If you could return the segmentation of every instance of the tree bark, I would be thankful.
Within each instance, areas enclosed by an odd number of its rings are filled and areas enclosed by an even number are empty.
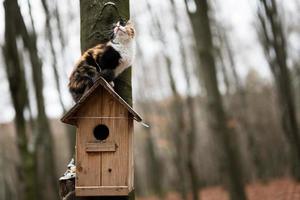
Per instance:
[[[109,32],[111,30],[113,23],[115,23],[121,18],[128,20],[130,16],[129,9],[129,0],[117,1],[119,0],[112,0],[110,4],[106,4],[104,0],[80,0],[81,27],[81,51],[82,53],[89,48],[93,47],[97,44],[102,43],[108,41],[110,37]],[[132,105],[132,97],[131,74],[131,68],[127,68],[115,81],[115,85],[114,90],[130,105]]]
[[[203,82],[206,93],[207,101],[207,109],[209,116],[209,125],[217,140],[225,154],[226,163],[226,169],[228,177],[228,183],[231,200],[245,200],[246,196],[243,185],[244,185],[242,178],[243,176],[238,150],[236,147],[234,131],[234,126],[231,125],[228,120],[224,109],[222,100],[218,85],[216,73],[216,67],[214,55],[214,51],[212,39],[212,35],[210,25],[210,20],[208,14],[209,8],[207,0],[195,1],[197,9],[194,13],[188,12],[194,33],[196,42],[196,48],[200,62],[199,69],[199,76]]]

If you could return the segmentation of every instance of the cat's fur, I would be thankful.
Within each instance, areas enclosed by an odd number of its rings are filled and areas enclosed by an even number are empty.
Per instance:
[[[113,30],[113,39],[108,42],[101,44],[89,49],[85,52],[84,52],[79,61],[76,65],[69,79],[69,89],[74,100],[78,102],[82,95],[91,87],[98,76],[101,76],[113,86],[113,82],[115,78],[121,74],[124,70],[131,66],[133,60],[135,47],[134,39],[135,33],[133,26],[130,22],[125,23],[121,21],[117,23]]]

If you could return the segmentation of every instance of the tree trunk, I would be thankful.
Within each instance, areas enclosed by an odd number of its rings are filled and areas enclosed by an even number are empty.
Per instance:
[[[234,57],[231,46],[228,40],[228,36],[226,32],[226,28],[221,25],[221,24],[216,22],[214,25],[217,33],[216,34],[219,40],[220,46],[217,50],[217,54],[220,60],[222,67],[222,74],[224,74],[224,81],[225,83],[227,94],[230,94],[230,91],[234,91],[235,93],[231,95],[237,95],[238,99],[238,110],[232,114],[239,122],[242,128],[246,135],[247,141],[247,148],[249,153],[250,160],[249,164],[252,171],[249,177],[251,179],[258,177],[262,177],[263,170],[259,161],[258,153],[257,151],[254,132],[250,127],[248,121],[248,107],[246,95],[244,88],[239,78],[237,73],[236,68]],[[224,57],[227,57],[229,61],[228,67],[230,71],[230,76],[226,75],[228,73],[226,65],[224,61]],[[230,86],[233,81],[234,89]],[[229,77],[233,79],[233,80],[229,79]],[[230,96],[226,96],[229,98]]]
[[[149,172],[149,176],[148,176],[150,180],[152,190],[154,194],[158,195],[158,197],[162,199],[163,195],[162,180],[163,173],[162,170],[161,165],[155,151],[155,146],[154,141],[156,140],[152,137],[154,137],[150,127],[145,129],[147,130],[145,131],[147,135],[146,142],[146,150],[148,154],[147,160],[146,161],[146,165],[148,169],[147,171]]]
[[[189,124],[187,126],[187,134],[188,138],[187,143],[187,149],[186,153],[188,154],[187,159],[187,165],[191,186],[193,197],[194,200],[199,200],[200,196],[199,195],[199,191],[200,187],[198,178],[197,169],[195,165],[195,147],[197,131],[195,115],[195,109],[194,102],[193,98],[191,94],[191,83],[190,76],[188,71],[187,56],[185,51],[184,38],[177,23],[175,23],[174,28],[178,35],[179,39],[179,43],[180,53],[182,57],[182,66],[186,83],[188,89],[187,93],[188,91],[186,102],[187,111],[189,119],[188,120]],[[171,11],[173,14],[173,18],[174,18],[176,22],[180,17],[180,13],[178,13],[176,6],[176,4],[174,0],[170,0],[171,4]]]
[[[130,15],[129,10],[129,0],[125,0],[119,1],[116,0],[108,1],[112,3],[104,3],[107,1],[101,0],[80,0],[81,27],[81,51],[82,53],[89,48],[93,47],[97,44],[102,43],[108,41],[110,37],[109,32],[112,28],[112,24],[117,22],[121,18],[125,19],[129,19]],[[115,85],[114,90],[130,105],[132,105],[132,98],[131,75],[131,68],[129,68],[121,74],[115,81]]]
[[[45,13],[46,19],[45,26],[46,24],[46,35],[48,39],[49,44],[52,58],[52,66],[54,74],[56,89],[58,92],[58,98],[64,114],[66,111],[65,106],[62,98],[61,87],[60,75],[59,74],[57,58],[56,52],[54,47],[53,34],[51,27],[51,16],[49,8],[46,0],[41,0],[43,8]],[[67,125],[65,125],[65,129],[68,134],[69,142],[70,152],[74,152],[75,142],[75,131],[74,127]],[[58,11],[57,5],[55,5],[55,17],[57,21],[57,26],[59,34],[60,44],[61,42],[62,49],[61,53],[64,53],[63,48],[64,50],[65,44],[61,27],[60,19]]]
[[[151,185],[150,191],[159,197],[159,199],[164,199],[164,189],[163,185],[164,179],[163,181],[164,168],[157,152],[155,149],[157,149],[155,135],[151,127],[145,127],[146,142],[145,146],[146,154],[147,178]],[[146,113],[151,116],[152,114],[154,115],[158,114],[158,110],[150,101],[146,101],[146,103],[141,103],[140,107],[142,113]],[[144,56],[138,40],[136,40],[136,56],[139,60],[144,61]],[[147,97],[147,91],[139,88],[137,96]],[[146,74],[148,72],[146,66],[142,66],[142,74]],[[142,121],[151,122],[147,118],[147,114]],[[142,184],[140,188],[136,188],[140,193],[142,190]],[[145,181],[145,179],[136,179],[140,182]],[[157,176],[153,176],[154,173]],[[148,81],[144,80],[146,82]]]
[[[58,70],[58,64],[56,56],[56,53],[53,42],[53,35],[50,22],[51,22],[51,17],[49,9],[46,0],[41,0],[43,8],[45,13],[46,19],[45,26],[46,24],[46,35],[49,43],[52,59],[52,66],[54,74],[56,88],[58,92],[58,98],[64,113],[66,111],[62,97],[61,89],[60,87],[61,85],[60,78]]]
[[[171,89],[173,98],[174,98],[172,103],[171,110],[172,114],[173,112],[174,120],[174,127],[172,128],[173,134],[172,133],[174,143],[176,150],[176,154],[174,160],[174,165],[175,163],[177,167],[178,177],[178,183],[179,181],[178,188],[182,199],[185,200],[187,199],[188,189],[188,181],[186,171],[187,161],[186,157],[187,153],[186,142],[187,142],[186,137],[185,122],[184,115],[184,111],[183,107],[184,107],[183,101],[177,90],[177,89],[174,77],[171,70],[171,64],[169,58],[166,57],[167,61],[167,70]]]
[[[36,153],[37,151],[43,160],[38,164],[42,166],[43,179],[39,181],[41,186],[44,191],[48,190],[49,185],[52,190],[50,194],[58,195],[57,180],[55,161],[55,158],[53,150],[53,141],[49,123],[46,115],[45,108],[44,98],[43,93],[43,82],[42,63],[39,57],[37,47],[37,37],[35,32],[29,33],[24,21],[19,7],[17,5],[15,12],[14,12],[17,17],[17,23],[19,34],[21,35],[25,47],[28,51],[31,63],[32,71],[32,75],[34,86],[35,95],[37,106],[37,113],[38,111],[37,120],[37,133],[35,143],[34,145]]]
[[[290,145],[292,169],[291,170],[294,177],[300,182],[300,140],[298,126],[297,122],[296,109],[294,99],[294,95],[291,82],[290,73],[287,64],[287,48],[286,39],[284,33],[283,26],[279,17],[276,1],[274,0],[261,0],[261,6],[258,10],[258,18],[261,25],[259,35],[261,38],[261,42],[263,47],[272,72],[277,90],[281,115],[283,131],[285,132],[285,136]]]
[[[81,29],[81,51],[82,53],[86,50],[100,43],[105,42],[109,40],[109,30],[111,30],[113,23],[116,23],[121,18],[128,20],[130,15],[129,10],[129,0],[117,1],[119,0],[111,0],[108,4],[107,1],[101,0],[80,0]],[[120,75],[115,81],[115,85],[114,90],[130,105],[132,105],[132,99],[131,76],[131,68],[129,68]],[[134,191],[127,197],[95,197],[75,198],[78,199],[92,199],[111,200],[116,199],[121,200],[126,199],[135,200]]]
[[[28,146],[28,139],[26,133],[26,122],[24,116],[24,111],[27,106],[28,109],[28,102],[27,89],[24,70],[23,65],[20,60],[19,52],[17,46],[17,39],[18,35],[17,30],[17,20],[15,15],[15,11],[18,6],[16,1],[7,0],[4,1],[5,15],[5,37],[4,54],[6,65],[6,70],[14,108],[16,113],[15,120],[17,146],[20,157],[20,163],[17,168],[20,174],[19,181],[19,185],[25,184],[23,189],[22,187],[22,191],[25,200],[33,200],[38,199],[38,194],[39,190],[37,185],[36,162],[35,158],[35,154],[29,151]]]
[[[243,186],[244,184],[242,179],[243,175],[239,155],[239,151],[236,147],[234,130],[234,126],[231,125],[227,119],[217,81],[216,70],[212,37],[210,26],[210,22],[208,14],[209,10],[207,0],[198,0],[200,1],[195,1],[197,8],[195,13],[188,12],[191,20],[196,42],[196,47],[200,62],[199,69],[199,76],[203,82],[207,98],[207,109],[209,116],[209,123],[212,130],[218,143],[224,151],[226,161],[226,169],[228,177],[230,196],[231,200],[246,200],[246,195]]]
[[[176,125],[170,130],[173,132],[172,137],[172,141],[176,151],[174,158],[174,164],[176,165],[176,169],[178,174],[177,183],[177,189],[180,193],[181,197],[183,200],[187,199],[188,187],[188,181],[186,171],[186,165],[187,167],[186,158],[186,141],[184,136],[186,132],[185,130],[183,106],[183,101],[177,90],[176,84],[171,68],[171,61],[167,54],[163,54],[166,63],[168,76],[169,80],[169,84],[171,89],[171,93],[174,100],[172,103],[172,109],[171,107],[172,116],[175,116],[175,121],[174,119]],[[158,36],[164,46],[166,45],[166,39],[159,21],[156,16],[153,16],[152,19],[155,27],[158,31]],[[147,8],[151,14],[153,13],[152,8],[149,2],[145,2],[147,3]]]
[[[221,37],[224,44],[224,47],[229,59],[229,65],[233,76],[234,82],[235,87],[236,85],[236,93],[238,94],[240,103],[241,116],[239,116],[239,120],[246,134],[247,138],[249,153],[251,159],[251,163],[253,167],[252,172],[253,170],[253,176],[249,178],[251,179],[264,176],[263,175],[263,171],[261,163],[259,159],[259,153],[257,150],[256,146],[255,135],[248,122],[248,105],[246,93],[244,87],[241,82],[236,69],[236,65],[233,52],[232,53],[232,48],[229,41],[228,42],[228,37],[226,33],[226,30],[223,29]]]

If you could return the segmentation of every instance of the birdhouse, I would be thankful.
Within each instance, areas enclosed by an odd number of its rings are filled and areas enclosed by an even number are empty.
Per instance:
[[[126,196],[134,189],[133,178],[134,173],[133,150],[133,120],[140,121],[143,119],[125,102],[103,78],[99,78],[94,84],[69,111],[61,120],[65,123],[73,125],[77,127],[76,136],[76,173],[75,190],[76,196]]]

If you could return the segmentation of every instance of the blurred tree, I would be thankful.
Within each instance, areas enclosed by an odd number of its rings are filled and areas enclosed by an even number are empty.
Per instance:
[[[184,106],[182,97],[179,94],[176,86],[174,77],[172,73],[170,59],[166,56],[167,62],[167,71],[169,79],[169,83],[170,85],[173,98],[171,106],[171,110],[173,114],[174,123],[172,123],[172,128],[174,145],[176,149],[176,153],[174,161],[174,164],[177,165],[177,169],[179,177],[178,179],[179,183],[179,189],[182,199],[185,200],[187,199],[188,186],[186,164],[187,166],[187,161],[186,157],[187,153],[186,142],[187,142],[186,137],[186,129],[184,113]]]
[[[147,172],[148,172],[147,176],[151,185],[150,191],[159,196],[159,198],[163,198],[164,195],[163,184],[162,178],[164,173],[163,171],[163,167],[160,160],[156,150],[157,148],[154,132],[152,128],[153,127],[146,127],[144,128],[146,135],[146,143],[145,148],[147,155],[146,162]],[[153,102],[148,101],[147,100],[145,104],[141,103],[140,104],[141,109],[142,113],[147,113],[148,115],[145,115],[143,120],[146,122],[150,121],[147,116],[151,114],[149,113],[157,113],[157,109],[154,105],[153,107]],[[136,57],[138,57],[142,60],[144,60],[144,56],[138,40],[136,38],[136,46],[137,50]],[[142,96],[146,97],[146,90],[138,90],[141,94],[138,96]],[[141,64],[141,68],[143,72],[141,73],[146,74],[147,72],[146,67]],[[137,180],[142,180],[141,178],[137,178]],[[157,174],[154,177],[153,174]]]
[[[51,15],[49,10],[48,5],[46,0],[41,0],[44,11],[46,18],[46,23],[45,21],[46,27],[46,35],[49,43],[52,59],[52,66],[54,73],[56,88],[58,92],[58,98],[64,113],[66,111],[63,100],[62,99],[61,86],[59,73],[58,69],[58,65],[56,52],[54,47],[53,38],[53,34],[51,26]],[[61,42],[64,42],[62,38],[61,37]],[[57,15],[59,16],[58,13]]]
[[[61,18],[58,5],[58,1],[55,1],[54,11],[53,11],[55,19],[56,19],[56,24],[58,32],[59,39],[61,47],[61,54],[64,55],[64,51],[66,46],[66,41],[63,31],[62,25]]]
[[[232,90],[231,87],[232,87],[231,84],[227,67],[225,63],[225,59],[222,50],[223,48],[221,44],[220,47],[215,47],[217,59],[220,63],[219,65],[217,64],[216,63],[217,68],[217,72],[219,67],[221,72],[221,73],[223,77],[223,81],[225,86],[225,90],[226,98],[230,98],[231,90]]]
[[[17,7],[15,11],[17,18],[17,24],[19,32],[24,44],[25,49],[28,51],[31,64],[32,76],[34,85],[35,97],[37,105],[37,117],[36,121],[37,129],[35,137],[34,145],[34,151],[38,152],[38,156],[41,156],[41,160],[39,160],[43,162],[38,162],[39,166],[41,166],[43,178],[38,181],[41,186],[44,191],[50,186],[51,193],[50,194],[54,195],[58,194],[56,169],[54,152],[53,151],[53,140],[51,131],[48,119],[45,110],[45,105],[43,93],[43,81],[42,66],[42,62],[38,54],[37,43],[37,36],[35,32],[29,32],[26,26],[22,15],[19,7]],[[43,193],[45,199],[49,194]]]
[[[184,37],[182,33],[178,24],[178,21],[180,17],[180,14],[176,8],[176,4],[174,0],[170,0],[171,6],[171,12],[173,15],[173,20],[175,21],[174,25],[174,29],[178,35],[179,43],[180,54],[182,58],[182,62],[181,64],[183,69],[185,81],[186,81],[187,89],[186,106],[188,118],[186,127],[188,139],[187,142],[187,151],[186,149],[187,157],[187,165],[189,176],[191,180],[191,185],[193,197],[194,200],[199,200],[199,195],[198,193],[200,188],[199,183],[196,164],[195,161],[195,148],[197,139],[196,137],[197,131],[195,115],[196,109],[195,111],[194,100],[191,91],[191,87],[192,87],[190,75],[188,67],[186,51],[185,50]]]
[[[228,66],[233,79],[233,81],[227,80],[228,84],[224,83],[229,85],[232,81],[235,87],[233,97],[235,93],[238,97],[238,101],[236,105],[239,109],[233,113],[234,117],[238,119],[246,136],[247,140],[247,148],[249,149],[248,153],[250,157],[250,162],[252,174],[249,179],[257,178],[255,176],[262,177],[263,170],[260,161],[258,157],[259,152],[257,150],[255,142],[255,134],[250,126],[248,122],[249,119],[248,114],[248,103],[245,89],[237,73],[235,60],[233,50],[229,40],[226,28],[220,23],[215,23],[217,31],[217,37],[219,41],[220,45],[218,52],[220,59],[223,59],[223,53],[229,61]],[[221,73],[227,73],[227,69],[223,69]],[[230,100],[234,102],[237,101],[233,98]],[[230,90],[231,86],[227,86]],[[223,66],[226,63],[223,61]],[[231,109],[231,106],[228,107]],[[222,68],[226,68],[225,66]]]
[[[176,169],[178,173],[177,184],[176,188],[180,193],[181,197],[183,200],[187,199],[188,187],[187,169],[186,171],[187,162],[186,157],[187,153],[186,142],[187,142],[186,137],[186,129],[184,111],[185,104],[182,98],[178,92],[175,79],[172,70],[172,64],[170,56],[167,54],[166,50],[162,55],[166,64],[167,70],[167,74],[171,91],[171,93],[173,98],[171,104],[171,113],[174,122],[170,128],[172,133],[172,141],[174,145],[176,152],[174,156],[174,164],[176,165]],[[152,21],[155,28],[157,32],[157,39],[160,40],[165,49],[167,49],[167,44],[165,35],[158,19],[154,14],[150,2],[146,2],[147,4],[147,8],[152,16]]]
[[[64,114],[66,110],[62,97],[61,86],[61,77],[62,77],[59,72],[59,68],[58,64],[57,57],[58,56],[54,47],[54,40],[53,33],[51,25],[51,21],[52,17],[49,7],[46,0],[41,0],[45,15],[46,35],[49,43],[51,55],[52,57],[52,66],[54,74],[56,89],[58,92],[58,98],[62,109]],[[64,46],[65,48],[65,43],[63,35],[61,26],[60,17],[58,11],[57,5],[55,3],[55,8],[54,12],[58,31],[59,35],[59,42],[61,43],[62,49],[61,53],[63,54]],[[72,152],[74,151],[75,143],[75,128],[71,126],[67,125],[65,125],[66,130],[68,133],[70,151]],[[34,25],[32,22],[33,30],[35,30]],[[31,9],[29,9],[30,13],[31,16],[31,14]],[[30,3],[28,0],[29,4],[30,5]],[[31,19],[33,22],[32,18],[32,16]]]
[[[258,32],[259,37],[265,53],[268,62],[273,75],[277,91],[279,102],[283,130],[290,145],[292,165],[292,175],[300,182],[300,142],[298,126],[297,122],[296,109],[294,100],[294,96],[290,74],[287,63],[287,45],[282,22],[278,12],[277,4],[275,0],[260,0],[260,3],[257,12],[260,25]]]
[[[219,142],[221,149],[225,151],[226,169],[228,177],[230,196],[231,200],[246,200],[246,195],[243,186],[243,176],[241,162],[240,164],[239,152],[235,142],[235,124],[228,120],[224,109],[220,92],[218,86],[214,54],[214,50],[209,16],[208,17],[209,8],[207,0],[199,0],[194,2],[196,5],[196,11],[193,12],[187,9],[192,25],[196,42],[196,50],[198,54],[200,62],[199,69],[199,76],[203,82],[207,98],[207,106],[209,117],[209,123],[211,128]],[[186,5],[188,9],[189,4],[188,0],[186,0]]]
[[[247,91],[247,99],[249,103],[247,106],[247,117],[249,126],[255,138],[255,150],[257,153],[258,166],[257,171],[257,177],[264,180],[271,178],[282,176],[287,172],[289,165],[286,164],[290,162],[288,150],[288,144],[281,129],[280,118],[277,111],[278,107],[278,103],[276,99],[276,93],[271,83],[259,74],[259,72],[253,69],[250,69],[245,78],[245,91]],[[279,145],[282,148],[278,148]]]
[[[21,161],[16,168],[19,173],[19,185],[24,186],[21,191],[24,195],[24,200],[31,200],[38,199],[39,189],[37,182],[37,175],[35,158],[35,152],[29,151],[29,143],[28,134],[26,131],[26,121],[24,115],[25,109],[29,107],[29,101],[27,93],[27,86],[25,76],[25,71],[24,66],[20,58],[20,53],[18,49],[17,42],[19,35],[18,28],[16,25],[18,21],[18,16],[14,14],[18,7],[17,1],[7,0],[4,1],[5,17],[5,43],[3,48],[4,52],[4,56],[6,64],[6,70],[14,108],[15,110],[15,124],[17,136],[17,145]]]

